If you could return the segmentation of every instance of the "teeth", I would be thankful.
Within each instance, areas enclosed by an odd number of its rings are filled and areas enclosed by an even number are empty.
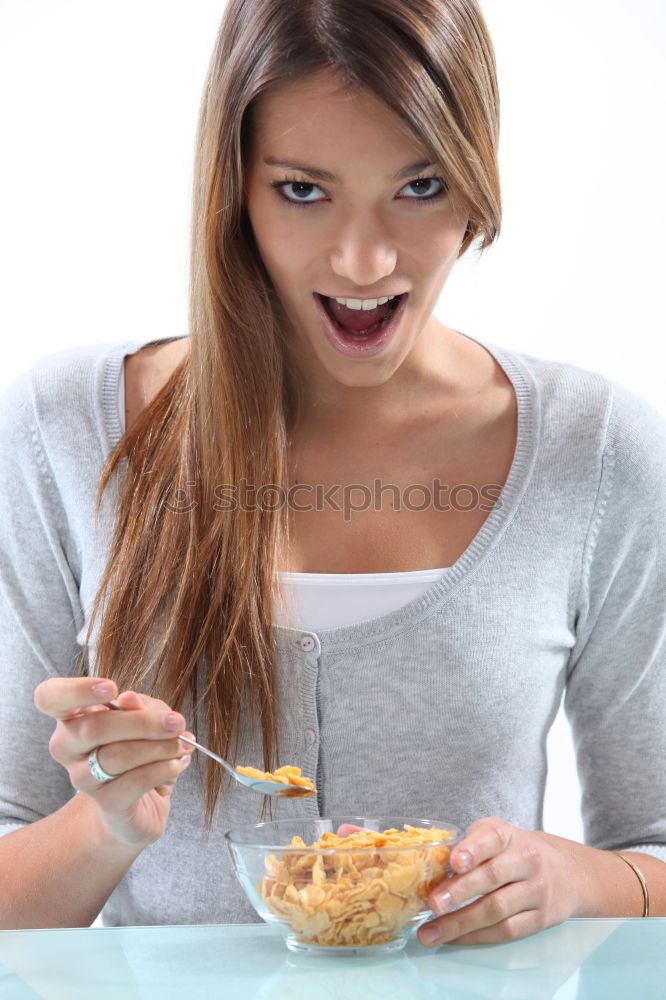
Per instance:
[[[359,300],[355,299],[335,298],[335,301],[351,309],[368,311],[388,302],[391,297],[383,297],[378,299]]]

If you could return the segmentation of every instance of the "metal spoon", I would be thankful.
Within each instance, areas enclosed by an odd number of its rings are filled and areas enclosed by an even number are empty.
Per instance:
[[[228,773],[239,783],[254,791],[265,795],[295,798],[316,795],[316,791],[304,786],[288,785],[273,781],[254,778],[240,774],[225,760],[204,746],[189,738],[181,735],[179,739],[191,745],[223,766]],[[122,707],[112,702],[105,702],[106,706],[113,710],[126,711]]]

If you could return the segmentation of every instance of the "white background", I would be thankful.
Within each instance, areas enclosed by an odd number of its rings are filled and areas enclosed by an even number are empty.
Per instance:
[[[1,388],[38,357],[71,346],[129,337],[181,335],[187,331],[187,280],[191,170],[196,116],[206,67],[224,5],[223,0],[114,0],[0,0],[0,221],[0,326],[2,342]],[[666,11],[662,0],[560,0],[557,4],[525,0],[481,0],[497,53],[502,109],[501,166],[505,215],[500,240],[481,260],[468,254],[451,276],[435,313],[448,325],[495,343],[602,372],[646,398],[666,415],[662,381],[666,144],[665,89]],[[560,715],[548,740],[551,767],[544,825],[550,832],[581,839],[577,782],[567,726]]]

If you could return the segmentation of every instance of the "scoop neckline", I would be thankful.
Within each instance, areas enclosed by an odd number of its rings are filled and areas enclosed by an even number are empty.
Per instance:
[[[375,580],[395,579],[397,583],[401,580],[408,582],[418,575],[424,578],[432,577],[444,572],[448,567],[434,568],[408,571],[353,573],[317,573],[282,571],[277,571],[277,576],[298,582],[302,580],[325,584],[329,582],[334,583],[339,581],[362,582],[371,583]]]
[[[506,480],[497,502],[477,533],[454,564],[441,570],[438,579],[418,597],[396,610],[378,617],[328,629],[310,630],[273,623],[276,643],[289,645],[304,632],[318,637],[322,650],[341,649],[356,645],[384,641],[406,629],[415,627],[426,618],[440,610],[464,586],[470,581],[481,564],[497,546],[516,513],[530,482],[535,463],[541,429],[538,387],[531,372],[515,351],[510,351],[481,338],[456,330],[459,334],[483,347],[501,367],[513,386],[517,405],[517,432],[513,460]],[[136,340],[126,343],[109,358],[103,385],[104,408],[111,445],[120,440],[121,428],[117,404],[118,380],[123,373],[123,358],[143,346],[184,338],[169,337]],[[321,574],[325,576],[338,576],[342,574]]]
[[[485,348],[505,372],[513,387],[517,406],[517,431],[513,460],[506,480],[497,502],[477,533],[454,564],[441,570],[438,579],[419,596],[396,610],[375,618],[327,629],[308,630],[274,623],[273,627],[278,645],[297,643],[302,634],[316,635],[322,651],[330,652],[388,640],[404,631],[414,629],[425,619],[436,613],[464,587],[469,584],[481,565],[501,541],[503,535],[516,514],[533,474],[541,428],[538,387],[531,372],[517,354],[485,340],[457,330],[454,331]]]
[[[124,377],[124,359],[143,348],[176,340],[186,339],[188,335],[174,336],[159,338],[154,337],[134,338],[121,344],[115,343],[115,350],[107,357],[103,368],[102,385],[102,408],[104,416],[104,423],[107,434],[107,444],[110,450],[118,444],[125,430],[121,417],[118,404],[120,388],[120,382]]]

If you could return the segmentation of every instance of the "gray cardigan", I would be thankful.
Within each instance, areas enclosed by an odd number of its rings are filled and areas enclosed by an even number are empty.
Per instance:
[[[296,764],[319,785],[319,798],[277,801],[276,818],[341,814],[424,817],[465,825],[482,816],[497,815],[525,829],[542,829],[547,734],[563,695],[577,751],[586,842],[602,849],[638,849],[666,861],[666,422],[648,403],[597,373],[482,343],[498,360],[514,385],[519,411],[517,449],[501,498],[465,552],[420,598],[380,618],[315,633],[275,626],[279,654],[276,662],[282,699],[283,762]],[[37,820],[62,806],[73,793],[67,774],[48,754],[52,722],[33,708],[33,689],[44,677],[72,673],[108,545],[114,493],[107,493],[98,530],[92,513],[102,462],[121,434],[117,402],[123,357],[147,342],[138,340],[76,348],[42,359],[0,397],[0,834]],[[194,765],[178,780],[166,834],[142,853],[103,909],[106,924],[251,922],[257,919],[233,874],[223,834],[228,827],[259,820],[260,798],[240,790],[218,807],[211,836],[203,835],[200,776]],[[238,763],[261,764],[257,734],[247,727]]]

